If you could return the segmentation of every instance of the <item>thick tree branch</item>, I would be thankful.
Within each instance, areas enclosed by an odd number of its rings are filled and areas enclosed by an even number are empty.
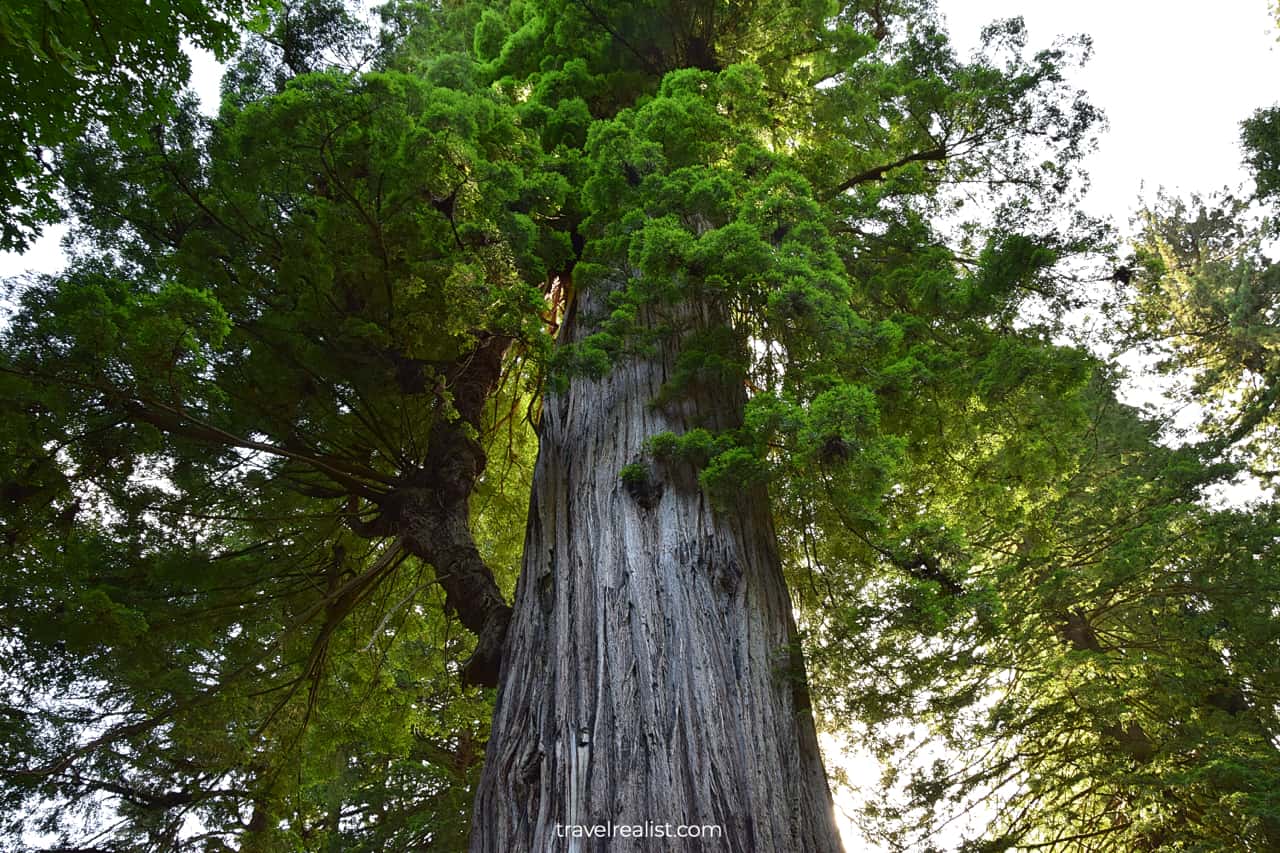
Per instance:
[[[114,794],[139,807],[154,810],[165,810],[219,797],[246,798],[250,796],[249,792],[242,790],[227,790],[219,789],[200,791],[178,790],[159,792],[153,792],[107,780],[86,778],[76,775],[70,778],[73,783],[92,789]]]
[[[410,490],[397,495],[399,525],[407,550],[432,564],[438,581],[446,593],[446,609],[454,611],[463,625],[477,636],[477,646],[472,656],[463,666],[463,683],[495,687],[512,610],[500,592],[491,569],[481,558],[470,531],[467,503],[465,498],[449,505],[440,505],[433,492],[426,490]]]
[[[428,449],[420,468],[407,473],[392,492],[373,498],[380,511],[374,519],[361,519],[354,500],[348,504],[348,527],[364,538],[400,535],[406,551],[431,565],[446,595],[446,608],[456,613],[463,625],[477,636],[476,650],[463,667],[464,683],[495,687],[512,610],[503,597],[490,567],[482,559],[471,534],[469,501],[476,481],[486,464],[485,452],[476,437],[483,425],[485,403],[501,378],[503,361],[511,339],[498,336],[484,336],[474,350],[445,373],[457,418],[439,418],[431,429]]]
[[[849,178],[837,186],[829,194],[834,196],[847,191],[860,184],[882,179],[887,173],[915,162],[936,162],[945,160],[948,154],[947,147],[939,145],[933,148],[909,154],[893,162],[866,170]]]

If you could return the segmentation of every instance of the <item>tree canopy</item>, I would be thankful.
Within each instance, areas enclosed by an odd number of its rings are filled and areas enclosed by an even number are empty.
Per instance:
[[[43,225],[58,218],[56,159],[64,147],[75,143],[88,127],[101,126],[116,134],[122,145],[165,119],[168,109],[165,92],[185,83],[191,64],[182,47],[183,39],[224,59],[239,42],[239,25],[262,6],[242,0],[225,0],[209,3],[192,0],[119,0],[101,8],[97,3],[53,0],[19,0],[0,11],[0,78],[5,82],[0,101],[0,201],[4,214],[0,250],[23,249]]]
[[[1032,52],[1020,20],[993,23],[974,57],[958,57],[928,0],[787,3],[542,0],[386,3],[376,33],[334,0],[302,0],[262,8],[251,4],[31,4],[0,12],[6,86],[0,105],[6,247],[23,246],[60,202],[75,224],[67,272],[10,279],[11,311],[0,339],[0,839],[52,850],[463,850],[521,554],[541,407],[548,393],[678,339],[679,357],[651,404],[671,407],[713,385],[744,389],[741,416],[647,439],[647,455],[615,473],[639,501],[661,465],[685,465],[721,507],[750,487],[767,486],[821,726],[884,759],[884,795],[859,818],[864,832],[897,850],[929,850],[957,812],[983,815],[964,850],[1262,850],[1280,846],[1277,515],[1274,503],[1219,507],[1205,496],[1242,473],[1274,478],[1280,377],[1275,336],[1279,112],[1264,108],[1242,126],[1252,197],[1157,202],[1125,249],[1106,225],[1074,211],[1101,116],[1067,74],[1090,50],[1084,37]],[[1071,317],[1110,276],[1115,344],[1156,351],[1206,413],[1199,435],[1174,442],[1160,421],[1122,402],[1116,365],[1072,336]],[[206,116],[186,91],[180,37],[229,57],[218,114]],[[567,344],[557,332],[582,305],[603,305],[589,335]]]

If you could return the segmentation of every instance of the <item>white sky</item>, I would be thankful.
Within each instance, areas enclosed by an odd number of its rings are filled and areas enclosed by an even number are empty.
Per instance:
[[[976,44],[980,28],[992,19],[1016,16],[1026,19],[1031,47],[1047,46],[1057,35],[1090,34],[1095,49],[1091,62],[1071,77],[1108,116],[1111,130],[1102,136],[1098,152],[1087,162],[1093,185],[1085,207],[1092,213],[1111,216],[1123,225],[1135,208],[1144,184],[1149,198],[1160,185],[1176,190],[1205,192],[1244,182],[1238,124],[1256,109],[1280,102],[1280,47],[1269,0],[1218,0],[1209,4],[1161,0],[937,0],[963,56]]]
[[[980,28],[993,19],[1020,15],[1026,19],[1032,48],[1048,46],[1057,35],[1088,33],[1095,43],[1092,62],[1072,77],[1107,114],[1111,128],[1088,163],[1093,185],[1085,205],[1091,213],[1108,216],[1123,226],[1144,194],[1150,199],[1159,186],[1186,193],[1239,186],[1247,177],[1240,164],[1239,123],[1256,109],[1280,102],[1280,48],[1268,0],[1219,0],[1211,4],[1154,0],[1020,0],[937,0],[963,55],[975,45]],[[0,278],[30,269],[55,272],[63,263],[58,241],[64,229],[51,229],[27,256],[0,254]],[[209,57],[196,57],[194,84],[209,110],[216,104],[218,68]],[[875,783],[873,767],[853,760],[845,766],[854,782]],[[848,853],[873,850],[844,820]],[[838,805],[851,808],[850,798],[839,797]]]

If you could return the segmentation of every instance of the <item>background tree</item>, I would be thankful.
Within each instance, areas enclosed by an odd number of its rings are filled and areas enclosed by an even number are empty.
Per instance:
[[[1137,274],[1125,294],[1132,316],[1126,343],[1158,354],[1163,371],[1188,376],[1188,397],[1206,409],[1201,428],[1225,449],[1233,445],[1249,459],[1251,472],[1270,481],[1276,472],[1276,414],[1280,393],[1277,322],[1280,305],[1280,269],[1270,256],[1279,224],[1274,205],[1280,186],[1280,111],[1261,110],[1243,124],[1243,142],[1256,187],[1251,197],[1163,198],[1143,214],[1143,231],[1136,246]]]
[[[20,700],[10,705],[17,744],[6,761],[6,797],[18,810],[51,801],[48,827],[73,833],[71,815],[108,797],[120,815],[103,816],[121,844],[171,845],[191,814],[210,830],[210,846],[238,836],[251,848],[355,846],[336,837],[339,810],[379,839],[410,818],[404,838],[455,838],[483,741],[484,712],[471,711],[449,674],[492,684],[508,607],[472,536],[468,502],[518,493],[524,434],[499,428],[525,408],[523,378],[503,361],[511,346],[539,347],[541,297],[518,274],[537,257],[494,235],[535,230],[529,215],[507,209],[522,190],[541,193],[532,214],[553,208],[556,180],[521,179],[522,140],[506,109],[484,93],[461,93],[393,72],[360,76],[324,71],[291,79],[280,91],[240,91],[219,119],[207,121],[184,101],[156,137],[121,148],[105,132],[86,140],[67,164],[85,252],[64,277],[16,282],[18,306],[5,337],[7,602],[5,652]],[[476,482],[494,435],[504,436],[502,480],[476,491]],[[442,822],[428,826],[393,807],[410,790],[418,813],[428,795],[439,793]],[[487,556],[510,560],[506,521],[490,521]],[[443,613],[447,610],[487,639],[478,649]],[[357,778],[334,777],[338,751]],[[397,628],[417,640],[389,652]],[[444,598],[433,595],[432,572],[444,580]],[[323,705],[327,724],[307,726]]]
[[[1169,450],[1158,445],[1159,428],[1116,402],[1105,370],[1074,353],[1043,353],[1090,370],[1094,377],[1054,402],[1055,411],[1013,421],[1008,410],[971,399],[969,413],[978,423],[944,422],[940,442],[900,510],[918,555],[907,563],[888,544],[835,534],[816,539],[811,552],[832,577],[815,668],[835,702],[833,713],[879,750],[894,797],[869,807],[864,825],[895,849],[924,849],[958,813],[974,812],[980,821],[969,849],[1177,849],[1179,844],[1264,849],[1274,843],[1275,685],[1263,660],[1274,632],[1274,517],[1270,509],[1214,512],[1201,506],[1200,487],[1235,470],[1206,464],[1196,449]],[[1027,411],[1029,401],[1019,393],[1014,411]],[[855,567],[861,574],[846,579],[839,570]]]
[[[1266,351],[1271,268],[1261,249],[1268,224],[1250,232],[1241,202],[1194,215],[1172,203],[1149,218],[1136,269],[1116,280],[1133,314],[1112,316],[1116,330],[1163,349],[1166,369],[1193,373],[1187,398],[1210,407],[1203,440],[1172,450],[1167,426],[1118,403],[1114,370],[1080,347],[1066,346],[1052,324],[992,336],[985,322],[968,328],[967,357],[955,356],[947,379],[925,385],[936,424],[911,439],[898,493],[886,504],[887,524],[850,534],[815,507],[801,518],[822,532],[797,531],[801,559],[834,577],[814,597],[823,603],[815,664],[820,694],[839,696],[834,717],[876,745],[897,798],[869,806],[865,826],[895,849],[924,849],[959,812],[996,820],[972,834],[971,849],[1268,849],[1276,844],[1274,682],[1264,661],[1274,637],[1274,507],[1269,503],[1233,510],[1206,508],[1206,487],[1230,480],[1259,455],[1223,454],[1227,445],[1247,437],[1256,454],[1269,453]],[[1250,379],[1250,352],[1262,359],[1258,376]],[[1249,123],[1256,141],[1266,124]]]

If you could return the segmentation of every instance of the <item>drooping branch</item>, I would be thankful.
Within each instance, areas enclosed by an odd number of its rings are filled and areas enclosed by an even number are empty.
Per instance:
[[[216,798],[232,798],[247,799],[250,795],[249,791],[236,789],[174,790],[157,792],[104,779],[95,779],[73,774],[68,781],[87,788],[117,795],[125,801],[140,808],[162,811]]]
[[[124,407],[133,417],[172,434],[203,442],[259,452],[293,461],[311,467],[347,488],[351,493],[370,498],[379,495],[378,486],[393,486],[396,482],[395,478],[349,461],[330,456],[311,454],[236,435],[206,423],[182,409],[153,401],[140,398],[126,401]]]

